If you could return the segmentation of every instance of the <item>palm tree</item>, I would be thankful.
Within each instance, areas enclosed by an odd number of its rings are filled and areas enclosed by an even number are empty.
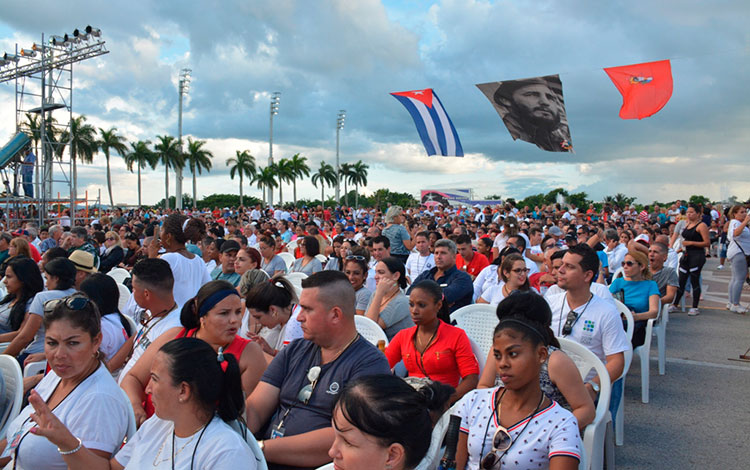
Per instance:
[[[203,170],[209,171],[212,167],[212,163],[213,153],[203,148],[206,141],[200,140],[193,141],[191,137],[188,137],[188,152],[183,156],[188,160],[192,174],[193,184],[193,206],[195,207],[197,203],[197,191],[196,172],[201,174]]]
[[[266,194],[266,190],[268,191],[269,201],[272,206],[272,189],[277,186],[275,165],[269,165],[257,171],[252,181],[256,183],[258,188],[264,190],[264,201]]]
[[[355,185],[355,206],[358,207],[359,185],[366,186],[367,182],[368,170],[369,166],[360,160],[353,164],[353,172],[352,181]]]
[[[297,202],[296,189],[296,179],[299,178],[305,177],[310,175],[310,169],[307,163],[307,158],[302,156],[298,153],[293,155],[289,161],[293,171],[292,181],[293,183],[294,205],[296,206]]]
[[[348,183],[354,183],[354,175],[355,177],[354,168],[354,164],[348,163],[344,163],[340,165],[340,176],[341,180],[343,180],[345,188],[345,205],[349,207],[348,200]],[[337,204],[340,204],[340,201],[337,201]]]
[[[319,182],[321,186],[321,204],[324,204],[324,188],[326,184],[330,187],[336,183],[336,171],[331,165],[321,161],[320,167],[316,173],[312,175],[312,182],[315,187],[317,187]]]
[[[110,152],[113,151],[122,156],[127,152],[127,148],[125,144],[125,138],[122,136],[117,134],[117,130],[114,126],[107,130],[102,129],[104,128],[99,128],[101,138],[97,143],[98,147],[105,155],[107,167],[107,181],[110,204],[110,206],[114,206],[112,194],[110,163]]]
[[[125,160],[128,170],[133,172],[133,166],[135,165],[137,169],[138,183],[138,206],[142,207],[141,196],[141,169],[145,169],[148,165],[154,170],[158,162],[158,157],[149,147],[152,143],[149,141],[139,141],[137,142],[130,142],[130,144],[132,151],[125,155]]]
[[[183,158],[179,150],[179,142],[172,136],[161,136],[157,135],[159,142],[155,145],[154,149],[157,156],[158,162],[165,165],[165,208],[169,209],[169,172],[170,168],[182,167],[183,163]]]
[[[283,182],[287,182],[291,181],[294,177],[294,171],[291,162],[291,160],[282,158],[277,162],[274,166],[275,171],[278,182],[279,192],[279,205],[283,205],[283,195],[282,188]]]
[[[71,146],[70,153],[72,165],[72,174],[73,194],[77,195],[77,160],[87,164],[93,163],[94,154],[97,152],[96,129],[91,125],[85,123],[86,118],[83,114],[70,121],[70,131],[66,130],[61,134],[60,143],[56,150],[58,159],[61,159],[64,149],[69,141]]]
[[[252,180],[256,174],[257,170],[255,158],[251,155],[249,150],[245,150],[241,152],[237,149],[236,156],[226,160],[226,165],[230,166],[230,178],[234,179],[235,174],[239,175],[240,206],[243,206],[243,176],[246,176]]]

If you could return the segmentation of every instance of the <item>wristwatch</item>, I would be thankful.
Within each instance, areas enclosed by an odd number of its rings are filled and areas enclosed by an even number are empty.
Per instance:
[[[593,381],[589,381],[588,383],[589,383],[594,391],[594,392],[599,393],[600,391],[600,384],[597,383]],[[261,448],[262,450],[262,447]]]

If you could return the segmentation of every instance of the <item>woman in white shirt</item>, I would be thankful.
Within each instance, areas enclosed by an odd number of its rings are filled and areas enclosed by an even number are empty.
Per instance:
[[[258,334],[247,334],[250,339],[257,342],[262,348],[264,353],[274,357],[285,345],[285,339],[288,326],[292,326],[299,330],[299,323],[296,319],[292,320],[292,312],[297,301],[295,289],[284,276],[278,276],[267,282],[263,282],[250,289],[245,298],[245,305],[249,313],[262,328]],[[289,325],[291,320],[294,325]]]
[[[217,354],[207,343],[196,338],[178,338],[167,343],[160,349],[153,362],[148,390],[152,394],[155,413],[113,458],[91,450],[88,444],[84,446],[75,429],[70,429],[51,412],[49,406],[37,396],[31,398],[35,410],[36,434],[47,438],[53,446],[57,446],[65,462],[70,468],[103,469],[214,469],[253,470],[257,468],[256,459],[243,438],[227,424],[238,419],[244,405],[238,365],[233,355]]]
[[[127,433],[130,404],[100,359],[98,351],[101,343],[100,318],[95,304],[82,294],[52,300],[57,304],[44,316],[46,358],[51,370],[30,394],[30,403],[34,406],[27,406],[9,425],[5,440],[0,441],[0,447],[3,451],[0,457],[0,465],[5,466],[13,458],[13,468],[24,469],[65,469],[70,462],[65,461],[65,452],[83,444],[89,449],[90,455],[99,459],[108,459],[120,446]],[[37,427],[41,421],[54,421],[63,429],[69,428],[70,441],[51,442],[46,439],[44,432]],[[44,408],[44,419],[40,420],[40,406]]]
[[[577,421],[571,413],[546,396],[540,386],[540,372],[548,357],[548,347],[552,333],[549,328],[523,315],[516,315],[503,318],[495,329],[493,337],[493,349],[496,371],[504,385],[500,387],[474,390],[465,395],[456,406],[456,414],[462,418],[456,460],[458,469],[533,468],[560,470],[574,470],[578,468],[582,450]]]
[[[750,255],[750,215],[745,207],[741,205],[734,205],[729,212],[730,221],[727,234],[730,241],[727,252],[727,257],[731,261],[732,269],[732,277],[728,287],[729,301],[729,310],[736,313],[744,313],[748,310],[740,305],[740,298],[748,269],[747,256]]]
[[[159,257],[168,262],[172,271],[174,278],[173,296],[178,306],[182,306],[186,301],[193,297],[200,287],[211,280],[204,262],[201,258],[187,250],[186,245],[188,241],[198,242],[205,233],[205,225],[198,219],[186,217],[177,213],[167,216],[161,228],[159,238],[154,240],[149,247],[149,257],[154,258],[158,256],[158,251],[161,246],[166,252]]]
[[[497,305],[505,298],[515,291],[529,291],[528,271],[529,271],[523,258],[520,254],[515,253],[506,256],[503,260],[499,270],[503,283],[491,287],[480,296],[476,303],[483,303]]]

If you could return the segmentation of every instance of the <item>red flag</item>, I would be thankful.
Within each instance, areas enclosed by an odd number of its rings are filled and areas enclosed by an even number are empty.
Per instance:
[[[670,64],[669,60],[658,61],[603,69],[610,78],[623,96],[623,104],[618,115],[623,119],[640,119],[651,116],[663,108],[671,97],[673,89],[673,83]]]

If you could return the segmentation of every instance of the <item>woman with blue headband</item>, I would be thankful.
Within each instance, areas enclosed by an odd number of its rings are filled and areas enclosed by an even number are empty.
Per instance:
[[[260,346],[238,335],[244,312],[240,296],[232,285],[225,281],[217,280],[209,282],[199,289],[198,293],[183,306],[180,318],[183,329],[176,337],[195,337],[208,343],[220,355],[232,354],[239,364],[243,391],[248,395],[253,391],[265,369],[266,363]],[[173,339],[165,334],[156,339],[149,347],[130,371],[127,382],[123,381],[122,385],[133,403],[139,423],[153,414],[153,407],[145,392],[154,356],[164,344]]]

